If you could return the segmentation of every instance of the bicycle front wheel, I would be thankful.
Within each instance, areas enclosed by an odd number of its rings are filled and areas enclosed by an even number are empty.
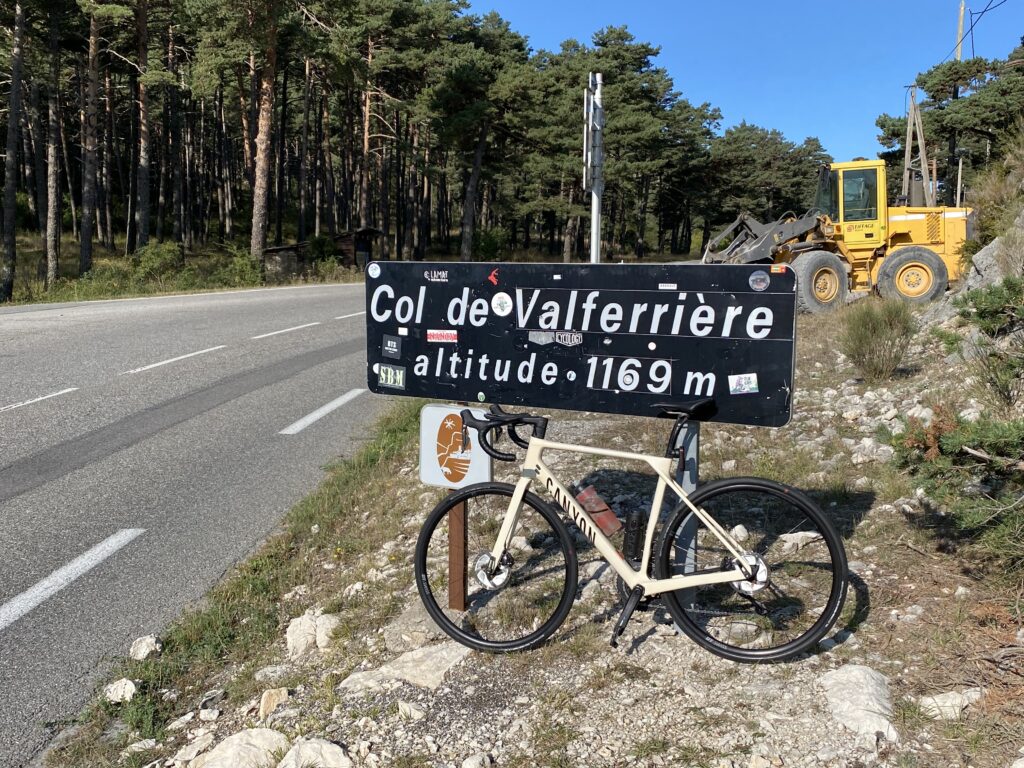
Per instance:
[[[793,488],[758,478],[729,478],[700,487],[689,499],[732,535],[744,552],[753,575],[751,579],[708,585],[664,593],[661,599],[681,630],[704,648],[729,660],[748,662],[771,662],[784,660],[808,650],[831,629],[843,607],[847,585],[847,562],[841,539],[821,510],[804,494]],[[680,505],[662,534],[656,566],[660,578],[736,567],[736,559],[685,504]]]
[[[564,620],[574,601],[577,584],[577,558],[572,538],[557,512],[533,493],[525,494],[509,547],[497,564],[490,564],[489,558],[516,487],[503,483],[483,483],[464,488],[446,497],[429,515],[421,531],[415,554],[416,584],[426,609],[442,630],[462,644],[481,651],[502,652],[530,649],[545,641]]]

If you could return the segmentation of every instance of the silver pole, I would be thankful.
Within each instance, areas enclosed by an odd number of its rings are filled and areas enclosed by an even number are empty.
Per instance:
[[[963,156],[959,157],[958,168],[956,198],[956,206],[958,209],[961,205],[962,199],[962,178]]]
[[[594,76],[594,84],[592,130],[592,159],[591,170],[592,174],[591,189],[591,235],[590,239],[591,263],[596,264],[600,263],[601,228],[601,198],[603,191],[603,133],[604,121],[602,88],[603,84],[603,75],[597,72]]]

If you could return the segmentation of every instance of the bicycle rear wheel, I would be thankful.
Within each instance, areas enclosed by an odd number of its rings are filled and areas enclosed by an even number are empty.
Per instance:
[[[660,597],[681,630],[704,648],[729,660],[749,662],[778,662],[808,650],[831,629],[843,607],[847,584],[847,563],[841,539],[821,510],[805,495],[793,488],[758,478],[730,478],[702,486],[689,499],[719,523],[746,550],[748,561],[755,571],[753,579],[667,592]],[[686,504],[680,505],[662,534],[656,566],[660,579],[698,571],[735,567],[735,559],[715,535],[702,525]]]
[[[416,583],[425,607],[443,631],[464,645],[481,651],[504,652],[529,649],[543,643],[564,620],[574,601],[577,584],[577,557],[572,539],[558,513],[533,493],[525,494],[516,530],[496,572],[478,571],[476,564],[490,555],[516,487],[503,483],[483,483],[467,487],[446,497],[429,515],[420,533],[415,554]],[[451,558],[465,562],[468,575],[464,603],[460,602],[461,585],[450,584]],[[459,556],[463,546],[457,531],[463,528],[460,517],[464,518],[464,558]]]

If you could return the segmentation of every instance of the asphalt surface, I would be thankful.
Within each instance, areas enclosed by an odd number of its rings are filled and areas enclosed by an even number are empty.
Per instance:
[[[23,767],[79,712],[114,659],[123,658],[135,637],[159,632],[265,538],[291,506],[315,487],[331,459],[353,454],[368,437],[385,400],[365,390],[364,296],[362,284],[271,289],[213,294],[0,309],[0,700],[0,767]],[[347,395],[343,403],[314,421],[310,414]]]

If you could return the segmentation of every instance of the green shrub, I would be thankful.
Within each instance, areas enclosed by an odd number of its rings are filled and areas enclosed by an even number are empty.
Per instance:
[[[504,228],[499,227],[486,230],[477,230],[474,235],[474,252],[478,261],[493,261],[498,259],[502,253],[507,252],[509,238],[508,233]]]
[[[1013,329],[1024,322],[1024,278],[1008,277],[1001,282],[991,286],[970,291],[954,300],[961,316],[977,326],[982,332],[991,337],[995,337]]]
[[[968,349],[964,357],[967,370],[979,384],[977,391],[979,398],[997,410],[1015,406],[1024,396],[1024,341],[1019,337],[1014,338],[1003,348],[993,341],[983,338],[968,343]]]
[[[182,268],[184,261],[182,250],[178,244],[169,241],[151,243],[137,250],[133,258],[133,272],[135,276],[145,281],[155,282],[162,287],[165,280],[175,274]]]
[[[232,256],[230,260],[220,271],[218,275],[218,283],[222,285],[240,287],[258,285],[264,283],[259,263],[252,259],[248,251],[238,248],[231,249]]]
[[[1016,571],[1024,569],[1024,453],[1024,420],[1005,421],[984,417],[973,423],[960,420],[939,407],[928,427],[916,419],[909,420],[905,433],[891,439],[897,464],[924,484],[932,496],[946,507],[946,534],[978,547],[983,555]]]
[[[929,327],[929,332],[935,339],[941,343],[945,354],[950,355],[961,351],[963,343],[963,337],[954,332],[937,326]]]
[[[309,245],[308,250],[310,259],[315,262],[327,259],[334,259],[336,255],[333,239],[326,236],[313,236],[309,241]]]
[[[907,347],[917,330],[917,323],[908,304],[895,300],[877,301],[868,299],[855,304],[846,311],[845,326],[839,338],[840,349],[858,369],[866,381],[872,382],[886,379],[892,376],[902,361]]]

